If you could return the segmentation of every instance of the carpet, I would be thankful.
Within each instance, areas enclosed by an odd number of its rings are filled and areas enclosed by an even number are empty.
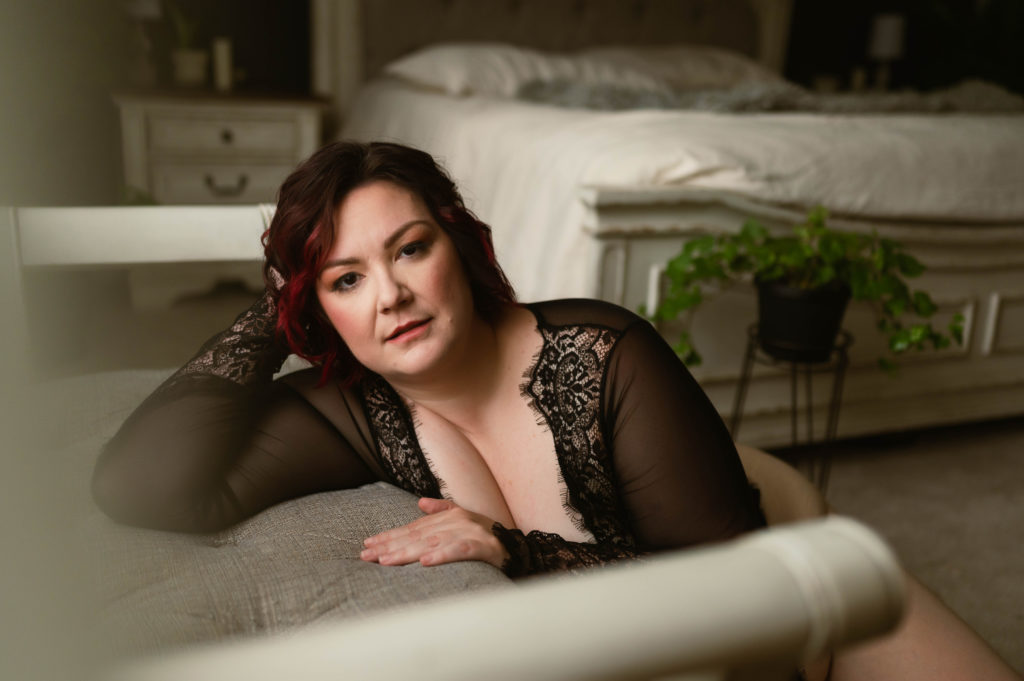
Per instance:
[[[891,545],[906,568],[968,623],[1018,671],[1024,672],[1024,417],[837,442],[820,449],[833,460],[826,497],[836,511],[860,520],[877,530]],[[775,450],[781,457],[796,461],[804,453],[796,450]]]

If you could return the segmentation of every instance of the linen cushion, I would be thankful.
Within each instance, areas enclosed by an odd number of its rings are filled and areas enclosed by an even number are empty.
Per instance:
[[[500,570],[482,562],[465,562],[426,568],[419,565],[384,567],[358,559],[363,538],[421,517],[414,495],[382,481],[354,489],[316,494],[278,504],[233,527],[212,534],[187,534],[121,526],[108,519],[90,500],[89,481],[98,452],[136,405],[168,376],[171,370],[124,370],[50,379],[34,386],[25,397],[42,413],[58,413],[62,418],[40,424],[35,463],[44,482],[47,511],[67,522],[69,568],[92,587],[83,595],[93,611],[108,655],[145,653],[239,636],[273,632],[329,618],[358,616],[444,596],[513,584]]]
[[[97,512],[87,520],[85,531],[92,546],[102,621],[114,654],[148,652],[189,644],[277,631],[330,618],[359,616],[455,594],[512,585],[500,570],[483,562],[463,562],[426,568],[417,564],[406,566],[383,566],[358,559],[363,538],[420,517],[415,496],[381,481],[356,489],[321,493],[279,504],[229,529],[212,534],[192,535],[118,526]]]

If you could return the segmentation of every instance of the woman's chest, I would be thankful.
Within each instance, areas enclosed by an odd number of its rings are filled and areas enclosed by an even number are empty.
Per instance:
[[[568,540],[592,541],[596,509],[616,509],[610,450],[605,446],[602,413],[602,386],[605,367],[617,334],[604,329],[570,327],[542,330],[542,342],[522,345],[522,364],[512,363],[496,399],[488,403],[472,428],[458,427],[433,411],[403,401],[382,379],[366,395],[379,456],[401,486],[425,495],[443,495],[469,509],[526,532],[534,530],[559,534]]]
[[[589,541],[593,536],[584,529],[578,515],[566,502],[569,496],[562,468],[566,462],[561,458],[548,425],[521,395],[512,395],[493,406],[487,416],[486,427],[476,434],[467,434],[444,419],[424,410],[414,411],[415,432],[425,461],[440,484],[444,495],[464,507],[526,532],[533,530],[555,533],[573,541]]]

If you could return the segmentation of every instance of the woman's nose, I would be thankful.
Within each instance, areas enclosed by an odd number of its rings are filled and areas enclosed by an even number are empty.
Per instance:
[[[379,279],[378,298],[378,312],[385,312],[393,311],[408,302],[411,298],[411,292],[404,282],[390,273],[382,275]]]

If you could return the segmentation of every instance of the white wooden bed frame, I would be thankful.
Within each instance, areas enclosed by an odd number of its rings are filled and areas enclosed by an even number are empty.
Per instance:
[[[933,224],[868,221],[837,215],[832,225],[859,231],[872,231],[903,241],[930,269],[918,282],[941,305],[936,320],[945,321],[955,312],[964,313],[966,323],[964,347],[908,359],[894,378],[876,368],[881,342],[867,309],[852,306],[845,323],[854,338],[838,427],[840,437],[1024,414],[1024,221],[1011,224]],[[520,1],[504,0],[314,0],[314,85],[342,117],[360,83],[388,60],[429,42],[444,40],[502,40],[539,48],[573,48],[604,41],[627,43],[689,41],[727,46],[753,56],[770,69],[781,70],[787,41],[791,0],[587,0]],[[659,269],[689,236],[737,230],[748,217],[757,217],[772,229],[784,231],[804,218],[801,211],[760,204],[720,192],[678,188],[655,190],[591,186],[579,188],[579,198],[587,210],[583,229],[592,236],[590,295],[634,308],[658,302]],[[752,291],[736,290],[707,306],[691,321],[706,363],[694,371],[724,417],[730,417],[748,326],[756,317]],[[788,375],[769,367],[756,372],[746,401],[740,439],[765,447],[790,443],[790,391]],[[821,374],[814,385],[816,435],[822,434],[830,379]],[[551,27],[558,19],[569,24]],[[670,339],[674,329],[662,329]]]
[[[665,554],[640,565],[614,566],[570,578],[536,578],[517,588],[448,599],[352,621],[326,622],[283,635],[247,639],[125,664],[100,677],[112,681],[177,681],[181,679],[217,679],[221,681],[326,681],[331,679],[453,681],[544,679],[556,681],[671,679],[678,681],[781,681],[791,678],[796,662],[816,659],[822,652],[888,631],[898,622],[905,602],[903,576],[888,549],[865,527],[846,518],[832,517],[764,531],[713,547]]]

